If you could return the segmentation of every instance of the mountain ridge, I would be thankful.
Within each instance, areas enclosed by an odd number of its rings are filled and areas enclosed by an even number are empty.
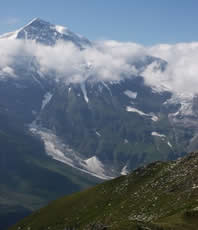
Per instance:
[[[64,40],[73,42],[75,45],[81,48],[84,46],[90,46],[91,42],[87,39],[84,37],[80,35],[78,35],[72,32],[67,28],[62,26],[52,24],[38,17],[33,19],[27,24],[21,28],[13,32],[7,33],[3,35],[0,36],[0,39],[15,39],[32,40],[39,43],[46,45],[51,45],[49,46],[55,45],[58,40]]]
[[[168,162],[155,162],[145,167],[140,168],[134,171],[130,175],[120,177],[84,191],[58,200],[51,203],[46,207],[33,214],[16,225],[10,230],[30,228],[36,230],[49,228],[53,230],[73,229],[100,230],[108,229],[155,230],[167,230],[171,229],[176,230],[195,230],[197,226],[198,206],[197,200],[198,194],[197,166],[198,162],[198,153],[194,152],[176,161]]]

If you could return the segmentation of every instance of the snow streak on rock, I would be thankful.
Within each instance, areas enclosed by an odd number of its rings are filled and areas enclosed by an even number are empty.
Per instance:
[[[126,165],[122,168],[121,173],[121,175],[127,175],[129,172],[127,168],[127,165]]]
[[[37,125],[36,125],[34,121],[30,126],[30,131],[34,134],[39,136],[43,140],[46,152],[50,157],[80,171],[101,179],[106,180],[114,178],[113,174],[110,176],[104,165],[102,163],[96,156],[94,156],[88,159],[86,159],[81,155],[73,150],[63,143],[64,142],[51,131],[52,130],[42,128]]]
[[[152,132],[151,135],[154,136],[158,136],[159,137],[164,138],[167,137],[163,134],[161,134],[157,132]]]
[[[133,112],[138,114],[142,116],[148,117],[153,121],[155,122],[158,121],[159,118],[155,115],[153,113],[147,114],[142,111],[139,110],[130,106],[127,106],[126,109],[127,112]]]
[[[49,92],[47,92],[44,96],[41,107],[41,110],[45,108],[45,107],[50,101],[53,95]]]
[[[127,96],[132,99],[136,99],[137,95],[137,92],[134,92],[130,90],[126,90],[125,92],[124,90],[124,94]]]

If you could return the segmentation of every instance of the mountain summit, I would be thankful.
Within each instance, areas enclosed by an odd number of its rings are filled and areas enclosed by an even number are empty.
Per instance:
[[[88,44],[88,47],[91,43],[89,40],[84,37],[80,35],[78,35],[72,32],[67,28],[62,26],[52,24],[46,21],[39,18],[34,18],[36,19],[31,20],[28,24],[16,31],[5,34],[1,36],[0,37],[0,38],[17,39],[33,40],[39,43],[46,45],[55,45],[58,40],[70,41],[72,42],[79,47],[87,46]]]

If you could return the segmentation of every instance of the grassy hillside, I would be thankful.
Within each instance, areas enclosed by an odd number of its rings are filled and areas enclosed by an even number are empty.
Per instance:
[[[168,163],[157,162],[136,170],[128,176],[123,176],[94,187],[79,193],[64,197],[51,203],[46,207],[36,212],[13,227],[9,230],[25,229],[40,230],[49,229],[54,230],[77,229],[95,230],[110,229],[121,230],[119,229],[142,230],[196,230],[198,225],[198,153],[192,153],[189,155],[176,161]]]

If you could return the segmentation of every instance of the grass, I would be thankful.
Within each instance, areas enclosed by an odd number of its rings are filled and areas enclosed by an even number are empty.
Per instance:
[[[182,161],[166,163],[157,162],[136,170],[128,176],[123,176],[96,186],[94,187],[72,195],[63,197],[49,204],[48,206],[41,209],[11,228],[10,230],[15,230],[20,227],[21,230],[29,228],[36,230],[48,229],[55,230],[62,230],[69,227],[77,229],[95,229],[128,230],[144,230],[148,229],[155,230],[196,230],[198,225],[198,216],[197,212],[198,202],[198,189],[191,189],[196,180],[198,169],[195,167],[198,162],[198,157],[187,158]],[[189,183],[189,176],[190,174],[191,182]]]

